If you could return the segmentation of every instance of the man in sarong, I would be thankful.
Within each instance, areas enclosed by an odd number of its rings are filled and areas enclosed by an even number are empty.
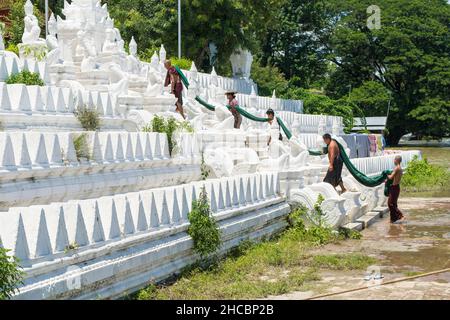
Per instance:
[[[403,221],[404,217],[402,213],[398,208],[397,202],[400,194],[400,185],[403,173],[401,166],[402,158],[401,156],[396,156],[394,160],[395,167],[391,175],[388,175],[388,179],[393,181],[389,191],[388,205],[390,212],[390,218],[392,224],[398,221]]]
[[[327,133],[323,135],[323,141],[327,144],[328,148],[329,167],[326,175],[323,181],[329,183],[335,188],[339,185],[341,189],[342,193],[346,192],[341,175],[342,175],[343,162],[337,142],[331,138],[331,135]]]
[[[164,64],[165,68],[167,69],[167,73],[164,86],[167,87],[170,83],[171,87],[171,93],[174,94],[177,99],[176,104],[176,110],[185,120],[185,117],[183,109],[183,101],[182,96],[183,86],[180,75],[179,76],[178,72],[175,67],[173,67],[170,60],[166,60]]]

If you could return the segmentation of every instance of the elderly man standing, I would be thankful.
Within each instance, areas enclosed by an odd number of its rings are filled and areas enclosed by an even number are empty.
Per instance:
[[[346,192],[341,175],[342,175],[343,162],[337,142],[333,140],[330,134],[327,133],[322,136],[324,141],[328,147],[328,151],[329,165],[327,173],[323,181],[328,183],[332,185],[336,188],[339,185],[342,191],[342,193]]]
[[[166,60],[164,64],[165,68],[167,69],[167,73],[164,86],[167,87],[170,83],[171,87],[171,93],[174,94],[177,99],[176,106],[176,110],[185,120],[185,117],[183,107],[183,101],[182,96],[183,86],[180,75],[179,76],[178,72],[175,67],[173,67],[170,60]]]
[[[400,193],[400,185],[403,173],[403,171],[401,167],[402,157],[398,155],[394,160],[395,167],[392,173],[388,176],[388,180],[392,180],[392,184],[389,190],[388,206],[390,211],[390,218],[392,224],[398,221],[403,221],[404,217],[403,213],[398,209],[398,204],[397,204]]]

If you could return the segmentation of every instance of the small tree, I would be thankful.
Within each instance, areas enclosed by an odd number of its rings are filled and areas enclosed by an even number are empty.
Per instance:
[[[217,223],[210,210],[207,194],[205,188],[203,188],[198,200],[193,202],[192,206],[192,210],[188,215],[190,225],[188,229],[188,233],[192,238],[194,242],[194,251],[198,253],[203,258],[215,252],[219,249],[221,244],[220,231]]]

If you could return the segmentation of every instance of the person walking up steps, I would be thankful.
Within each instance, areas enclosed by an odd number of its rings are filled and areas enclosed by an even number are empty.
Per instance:
[[[177,68],[173,67],[170,60],[165,60],[164,65],[167,70],[166,78],[164,85],[166,87],[171,85],[171,92],[177,99],[176,104],[176,111],[186,120],[184,113],[183,106],[183,101],[182,96],[183,86],[180,75],[178,73]]]
[[[230,107],[230,111],[232,114],[234,118],[234,128],[239,130],[242,122],[242,115],[238,112],[236,108],[239,104],[236,98],[236,92],[232,91],[230,91],[225,93],[228,100],[228,106]]]
[[[390,217],[391,223],[400,222],[404,221],[404,216],[402,212],[398,208],[398,204],[397,204],[400,193],[400,185],[403,173],[401,166],[402,158],[401,156],[396,156],[394,160],[395,167],[391,175],[388,176],[388,180],[392,180],[392,185],[389,189],[388,205],[390,212]]]

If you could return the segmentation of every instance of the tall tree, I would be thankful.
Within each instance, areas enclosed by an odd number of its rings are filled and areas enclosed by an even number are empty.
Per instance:
[[[330,33],[322,37],[322,43],[328,52],[328,56],[338,67],[337,73],[339,80],[334,82],[334,92],[345,92],[345,86],[352,83],[357,86],[368,80],[375,80],[392,92],[393,106],[388,121],[390,144],[396,144],[402,135],[408,132],[428,134],[441,137],[449,134],[450,114],[449,104],[450,96],[449,84],[450,64],[450,5],[444,0],[381,0],[376,2],[381,10],[381,29],[370,30],[367,24],[367,9],[374,1],[334,0],[333,5],[337,19]],[[341,80],[346,78],[348,82]]]
[[[322,32],[327,25],[328,19],[326,15],[327,0],[306,1],[300,0],[288,0],[277,14],[278,22],[272,28],[263,44],[262,63],[266,65],[272,64],[278,67],[283,73],[287,79],[296,78],[296,83],[302,87],[307,88],[314,86],[320,85],[320,82],[327,73],[327,63],[323,48],[319,41],[318,34]]]

